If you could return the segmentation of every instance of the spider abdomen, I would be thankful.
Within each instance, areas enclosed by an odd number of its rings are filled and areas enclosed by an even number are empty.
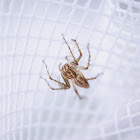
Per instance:
[[[77,75],[77,76],[74,80],[74,82],[77,86],[85,88],[89,88],[89,84],[85,78],[81,75]]]
[[[76,78],[77,73],[76,75],[76,69],[68,64],[65,64],[62,68],[62,73],[66,78],[71,79]]]

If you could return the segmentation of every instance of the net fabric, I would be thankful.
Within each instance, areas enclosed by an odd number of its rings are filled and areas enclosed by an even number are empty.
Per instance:
[[[140,0],[76,0],[21,0],[12,0],[8,1],[0,0],[0,7],[0,68],[0,139],[5,140],[44,140],[48,139],[63,140],[67,139],[100,140],[136,140],[140,139],[140,89],[139,85],[140,75],[140,51],[139,47],[140,39]],[[96,80],[90,82],[90,86],[89,90],[77,88],[79,93],[87,98],[81,101],[77,98],[72,88],[68,90],[56,91],[51,91],[46,84],[39,76],[45,77],[54,88],[59,86],[48,79],[47,72],[42,62],[42,58],[46,63],[51,75],[58,80],[62,80],[58,67],[59,63],[66,63],[65,56],[68,55],[70,60],[72,61],[69,51],[62,38],[62,32],[72,49],[77,58],[78,52],[74,42],[71,41],[72,38],[77,39],[83,54],[80,64],[86,66],[88,59],[87,43],[90,43],[91,59],[91,65],[88,71],[82,71],[86,77],[96,76],[99,72],[105,73]]]

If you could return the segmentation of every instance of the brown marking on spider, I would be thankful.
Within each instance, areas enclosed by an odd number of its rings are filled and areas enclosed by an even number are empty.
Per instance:
[[[72,39],[75,43],[77,47],[80,54],[78,58],[76,59],[70,47],[64,37],[62,33],[62,36],[69,49],[72,56],[74,60],[73,62],[69,62],[69,61],[66,55],[66,59],[68,62],[69,63],[67,63],[61,67],[61,62],[59,65],[59,69],[61,72],[62,78],[64,79],[64,83],[61,82],[56,80],[51,77],[48,71],[47,66],[43,60],[42,60],[46,68],[48,76],[49,76],[50,80],[52,80],[57,83],[62,87],[58,88],[54,88],[50,86],[50,85],[45,78],[41,77],[41,78],[45,80],[48,85],[52,90],[56,90],[69,89],[71,87],[69,81],[70,79],[72,82],[72,84],[75,92],[79,98],[79,99],[83,99],[82,98],[79,94],[76,88],[75,84],[80,87],[87,88],[89,88],[89,84],[88,82],[89,80],[93,80],[97,78],[99,75],[99,74],[95,77],[89,78],[85,78],[81,71],[77,69],[86,70],[89,68],[90,64],[90,59],[91,57],[89,49],[89,43],[87,49],[88,49],[89,55],[88,59],[88,63],[86,67],[82,66],[79,66],[78,63],[80,60],[82,56],[82,53],[80,49],[76,40]]]

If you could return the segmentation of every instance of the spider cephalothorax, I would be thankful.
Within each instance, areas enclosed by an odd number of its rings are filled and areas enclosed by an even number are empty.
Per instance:
[[[79,94],[75,86],[75,84],[80,87],[87,88],[89,88],[89,85],[88,80],[92,80],[97,78],[98,76],[91,78],[85,78],[81,71],[80,72],[80,68],[82,70],[87,70],[89,68],[91,55],[90,54],[89,47],[87,47],[88,49],[89,54],[87,67],[79,66],[78,63],[80,60],[82,56],[82,53],[80,49],[76,40],[72,40],[76,43],[76,45],[80,54],[78,58],[77,59],[75,58],[71,49],[64,37],[62,33],[62,35],[64,40],[67,45],[74,60],[73,62],[69,62],[69,61],[66,55],[66,59],[68,62],[69,63],[67,63],[61,67],[61,62],[59,65],[59,69],[61,72],[62,78],[64,79],[64,83],[61,82],[54,79],[50,76],[48,71],[47,66],[43,60],[44,65],[45,64],[49,78],[55,82],[56,82],[62,87],[58,88],[54,88],[50,86],[50,85],[45,78],[41,77],[42,78],[46,81],[49,87],[53,90],[69,89],[71,87],[69,81],[70,79],[72,82],[72,83],[74,90],[79,98],[79,99],[83,99],[82,98]]]

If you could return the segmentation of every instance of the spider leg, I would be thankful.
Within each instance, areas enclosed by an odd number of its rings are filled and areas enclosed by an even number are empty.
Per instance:
[[[95,77],[94,77],[86,79],[88,82],[88,80],[92,80],[96,79],[101,75],[104,73],[100,73]]]
[[[64,37],[62,33],[62,36],[69,49],[72,56],[76,64],[77,66],[78,64],[78,63],[76,59],[73,54],[71,49]]]
[[[87,67],[79,66],[77,66],[78,69],[87,70],[89,68],[90,64],[91,55],[90,54],[89,45],[89,43],[87,47],[89,55]]]
[[[60,71],[63,69],[60,67],[62,63],[60,63],[59,66],[59,71]]]
[[[76,40],[74,39],[72,39],[75,43],[77,47],[80,54],[78,58],[77,57],[77,62],[79,62],[82,56],[82,53],[80,49]]]
[[[65,57],[65,58],[68,62],[69,64],[68,56]]]
[[[73,80],[72,79],[72,84],[75,92],[79,98],[79,99],[83,99],[82,98],[79,94],[77,90]]]
[[[65,86],[61,88],[54,88],[50,86],[50,85],[45,78],[41,77],[39,78],[41,78],[45,80],[45,81],[52,90],[58,90],[67,89],[71,87]]]
[[[44,61],[43,59],[42,61],[44,64],[46,68],[48,76],[49,76],[50,80],[54,81],[60,84],[61,85],[65,86],[66,84],[60,82],[54,79],[50,76],[48,71],[47,66]]]

